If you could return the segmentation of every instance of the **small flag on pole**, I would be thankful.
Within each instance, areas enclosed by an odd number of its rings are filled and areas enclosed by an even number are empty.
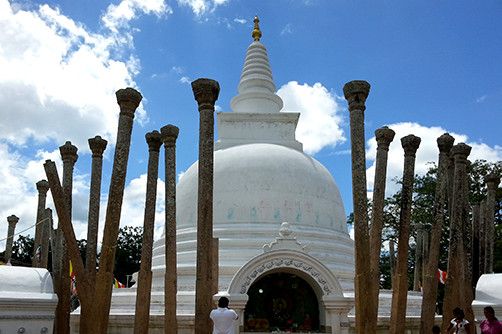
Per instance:
[[[445,284],[447,277],[447,273],[446,271],[442,271],[442,270],[438,268],[437,275],[436,275],[440,283]]]
[[[126,286],[118,281],[115,277],[114,279],[114,288],[126,288]]]
[[[77,294],[76,283],[76,277],[75,273],[73,269],[72,263],[70,260],[69,265],[69,274],[71,282],[70,288],[72,296]]]

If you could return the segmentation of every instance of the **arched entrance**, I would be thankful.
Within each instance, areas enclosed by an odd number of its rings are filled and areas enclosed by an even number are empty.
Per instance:
[[[272,283],[266,284],[268,280],[277,280],[278,274],[286,275],[286,278],[299,277],[294,281],[305,283],[311,291],[318,303],[317,320],[311,323],[320,328],[319,332],[338,334],[348,334],[349,327],[348,318],[348,313],[354,304],[353,298],[344,296],[341,286],[332,272],[315,258],[302,251],[291,249],[275,249],[271,247],[263,253],[253,258],[240,268],[231,281],[227,291],[220,293],[214,297],[217,299],[219,294],[227,296],[233,309],[237,311],[240,321],[235,332],[257,332],[256,323],[254,329],[245,321],[250,319],[251,309],[246,307],[251,298],[255,297],[254,288],[259,293],[260,286],[267,287],[274,287]],[[292,288],[283,288],[283,291],[292,291]],[[270,333],[270,329],[261,331]],[[284,245],[278,241],[277,245]],[[270,319],[266,318],[270,325]],[[286,240],[295,242],[297,240]]]
[[[311,286],[304,280],[295,274],[282,272],[265,275],[253,283],[250,287],[247,293],[249,297],[244,313],[244,330],[248,332],[266,332],[273,331],[302,332],[311,332],[319,331],[320,326],[319,317],[319,305],[317,297]]]

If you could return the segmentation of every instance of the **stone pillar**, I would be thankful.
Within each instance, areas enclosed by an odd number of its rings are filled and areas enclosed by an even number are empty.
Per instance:
[[[429,241],[430,233],[430,229],[424,227],[422,235],[423,240],[422,241],[422,260],[423,258],[422,266],[422,270],[420,274],[421,275],[422,287],[423,287],[424,278],[425,272],[425,265],[429,255],[429,249],[430,245]]]
[[[390,327],[390,333],[395,334],[400,334],[405,332],[405,320],[407,301],[408,282],[407,271],[407,266],[409,234],[411,215],[415,162],[415,155],[421,141],[420,138],[413,135],[409,135],[400,139],[405,153],[404,157],[403,182],[401,196],[401,203],[399,227],[398,246],[398,255],[396,267],[395,280],[393,287]]]
[[[94,284],[90,284],[76,239],[69,210],[67,206],[67,195],[60,182],[55,162],[46,159],[44,166],[45,171],[51,190],[54,205],[57,211],[59,222],[58,227],[62,230],[66,244],[65,248],[72,262],[75,273],[78,278],[76,282],[81,306],[80,319],[80,333],[97,333],[96,329],[92,331],[89,325],[96,323],[95,318],[90,316],[89,311],[95,309],[96,299],[94,292]],[[69,273],[66,268],[65,271],[61,271],[60,276],[54,274],[55,280],[61,277],[69,279]],[[58,286],[62,286],[62,291],[69,291],[69,282],[62,284],[60,278]]]
[[[450,152],[449,156],[448,165],[448,183],[447,187],[448,195],[448,215],[451,219],[452,213],[453,191],[454,183],[454,164],[455,166],[453,154]]]
[[[9,263],[11,258],[15,231],[16,224],[18,223],[19,219],[17,216],[13,215],[7,217],[8,227],[8,232],[6,242],[6,247],[4,255],[4,259],[5,263]]]
[[[198,107],[200,117],[199,134],[198,186],[197,240],[197,250],[195,312],[195,333],[200,334],[207,333],[211,333],[211,322],[209,318],[209,314],[212,308],[213,283],[212,270],[213,213],[213,182],[214,136],[214,105],[218,97],[220,88],[218,82],[210,79],[198,79],[192,83],[192,88]]]
[[[392,288],[394,283],[395,265],[396,261],[395,252],[395,242],[393,239],[389,239],[389,256],[390,266],[391,284]]]
[[[449,168],[450,162],[449,155],[455,140],[450,134],[446,133],[437,138],[437,143],[439,150],[437,178],[433,211],[433,219],[430,236],[428,255],[425,261],[424,268],[423,295],[421,313],[420,334],[429,334],[434,323],[437,295],[437,275],[440,253],[440,242],[445,220],[445,210],[447,206],[449,181]]]
[[[45,208],[43,218],[44,220],[42,232],[41,250],[42,250],[41,254],[40,267],[43,268],[47,268],[48,264],[49,254],[49,247],[51,236],[51,232],[53,224],[52,219],[52,210],[49,208]]]
[[[389,145],[394,140],[395,132],[391,129],[385,126],[375,131],[375,136],[377,143],[377,149],[375,165],[375,170],[373,191],[372,216],[372,221],[370,231],[370,257],[371,293],[373,302],[368,316],[376,325],[378,314],[378,299],[380,279],[380,270],[379,270],[382,239],[382,234],[385,199],[386,175]]]
[[[472,240],[471,246],[472,252],[472,274],[471,285],[474,289],[478,280],[480,275],[479,250],[480,211],[480,203],[476,203],[472,205],[472,232],[471,230]]]
[[[213,238],[212,249],[212,259],[213,263],[212,267],[213,287],[213,294],[217,294],[219,291],[219,238]]]
[[[97,313],[96,320],[99,328],[98,332],[99,334],[107,332],[112,289],[114,263],[115,259],[115,253],[119,231],[121,211],[126,178],[134,114],[142,99],[142,95],[133,88],[119,89],[116,93],[117,102],[120,107],[120,111],[118,123],[117,138],[115,148],[113,168],[110,183],[108,200],[102,246],[100,255],[99,268],[96,279],[96,308]]]
[[[418,223],[416,226],[416,240],[415,259],[414,276],[413,291],[421,291],[422,283],[423,259],[423,243],[424,227],[422,223]]]
[[[375,333],[376,329],[375,320],[369,318],[369,311],[374,308],[374,303],[377,301],[372,300],[370,274],[369,242],[368,227],[367,204],[366,169],[365,147],[364,120],[365,102],[370,90],[370,85],[365,81],[352,81],[345,84],[343,89],[345,98],[348,102],[350,117],[351,157],[352,163],[352,184],[354,216],[355,244],[355,299],[356,321],[356,333],[360,334],[367,333]]]
[[[497,188],[500,182],[500,177],[493,173],[486,175],[485,180],[487,187],[487,193],[485,215],[486,239],[485,250],[486,248],[485,269],[485,273],[493,273],[494,249],[495,221],[496,199],[496,194]]]
[[[159,151],[162,144],[161,139],[161,134],[157,131],[153,131],[146,134],[145,136],[149,149],[149,155],[145,202],[144,221],[141,263],[138,279],[138,284],[136,296],[136,302],[134,328],[134,334],[148,333],[149,323],[152,275],[151,267],[152,263],[152,253],[157,193],[157,186],[159,162]]]
[[[177,309],[177,250],[176,227],[176,142],[179,132],[178,127],[169,124],[161,128],[162,140],[164,144],[165,156],[165,261],[166,267],[164,281],[164,304],[165,309],[164,328],[164,334],[177,333],[178,328],[176,315]]]
[[[99,225],[100,202],[101,190],[103,154],[108,142],[99,136],[94,136],[96,137],[88,139],[89,146],[91,150],[92,154],[91,181],[90,186],[89,205],[87,238],[86,261],[85,265],[91,281],[95,281],[96,270],[97,244]]]
[[[58,298],[58,305],[56,311],[55,329],[57,334],[64,333],[70,333],[70,309],[71,293],[69,288],[71,283],[69,275],[69,260],[64,236],[62,228],[59,223],[57,230],[57,239],[55,253],[57,253],[56,257],[59,262],[60,272],[56,274],[56,287]],[[62,185],[66,201],[66,205],[70,216],[72,211],[72,195],[73,175],[74,165],[78,158],[77,152],[78,150],[76,146],[72,145],[68,140],[64,145],[59,147],[63,165],[63,172]]]
[[[48,181],[42,180],[38,182],[37,181],[36,185],[38,192],[38,202],[36,218],[35,236],[34,245],[34,249],[32,267],[41,267],[41,259],[43,250],[42,247],[42,235],[44,227],[44,220],[43,220],[46,203],[47,193],[49,189]]]
[[[448,258],[448,275],[445,287],[445,291],[443,313],[443,329],[446,329],[452,316],[452,311],[455,307],[459,307],[463,309],[466,315],[466,319],[472,323],[472,309],[468,301],[468,291],[466,291],[466,277],[465,273],[466,267],[466,257],[463,232],[466,205],[468,193],[465,180],[467,173],[467,158],[471,151],[471,147],[463,143],[454,146],[451,151],[455,161],[454,170],[453,194],[451,210],[450,225],[450,236]]]
[[[462,230],[464,250],[465,257],[464,270],[464,281],[466,290],[472,290],[472,302],[474,294],[475,286],[474,289],[471,285],[472,275],[472,226],[471,217],[470,217],[472,209],[469,202],[469,186],[471,167],[471,161],[467,159],[466,164],[466,172],[465,176],[463,180],[464,184],[463,188],[468,190],[465,195],[464,208],[462,212]]]
[[[485,258],[486,248],[485,250],[486,242],[486,233],[485,228],[486,230],[485,222],[486,200],[487,199],[483,199],[480,203],[480,207],[479,228],[479,276],[486,273],[485,268]]]

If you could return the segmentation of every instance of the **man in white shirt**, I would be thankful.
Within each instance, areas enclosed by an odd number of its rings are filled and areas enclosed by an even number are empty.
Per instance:
[[[238,319],[237,313],[233,310],[228,308],[229,300],[225,297],[221,297],[218,302],[218,308],[211,311],[210,316],[214,324],[213,329],[213,334],[234,334],[235,325],[234,321]]]

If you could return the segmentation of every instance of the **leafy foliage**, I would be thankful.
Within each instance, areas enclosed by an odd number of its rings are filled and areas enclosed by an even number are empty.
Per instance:
[[[34,250],[34,238],[30,237],[30,235],[24,236],[20,234],[18,238],[13,244],[12,253],[11,257],[14,263],[14,260],[18,261],[16,265],[32,267],[32,258]]]
[[[435,197],[437,174],[437,168],[436,164],[431,164],[429,169],[425,175],[415,175],[412,211],[412,228],[410,236],[410,249],[408,257],[408,268],[409,288],[412,289],[416,238],[417,226],[422,225],[426,232],[430,230],[433,219],[433,210]],[[471,203],[478,203],[486,197],[486,187],[483,177],[490,173],[495,173],[502,176],[502,161],[491,163],[484,160],[477,160],[469,166],[469,199]],[[382,233],[382,246],[391,239],[397,243],[398,238],[401,192],[399,191],[385,199],[384,216],[384,227]],[[494,267],[494,272],[502,272],[502,188],[498,188],[496,198],[495,230]],[[390,256],[388,249],[383,249],[380,261],[381,281],[381,289],[391,289]],[[440,243],[440,252],[439,267],[445,270],[447,266],[448,257],[449,223],[447,214]],[[347,224],[353,224],[353,214],[351,213],[347,219]],[[371,215],[371,203],[368,202],[369,218]],[[395,179],[396,184],[401,184],[401,180]]]
[[[141,253],[143,233],[143,227],[137,227],[125,226],[119,230],[116,254],[115,259],[115,265],[114,274],[116,279],[125,284],[128,283],[127,276],[139,271],[140,267]]]

